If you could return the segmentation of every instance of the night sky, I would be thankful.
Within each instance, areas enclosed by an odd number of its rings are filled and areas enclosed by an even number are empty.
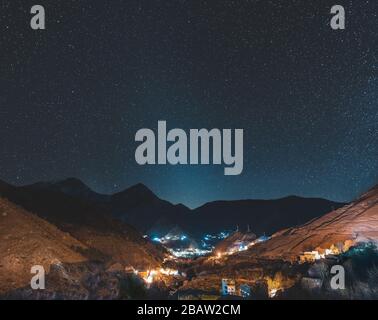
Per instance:
[[[190,1],[181,0],[147,1],[95,0],[33,1],[1,0],[0,9],[0,179],[18,185],[70,177],[80,178],[97,192],[114,193],[139,182],[146,184],[159,196],[175,203],[182,202],[192,208],[215,199],[275,198],[292,194],[348,201],[378,182],[378,0],[335,1],[310,0]],[[239,128],[244,129],[244,172],[239,176],[223,176],[223,166],[138,166],[133,155],[138,144],[133,139],[139,128],[157,129],[157,120],[166,120],[168,128]],[[30,7],[35,4],[45,5],[46,13],[46,30],[35,31],[30,28]],[[347,12],[345,31],[330,29],[330,9],[335,4],[344,5]]]

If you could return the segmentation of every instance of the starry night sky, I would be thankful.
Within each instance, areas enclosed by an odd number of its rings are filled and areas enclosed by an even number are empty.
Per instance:
[[[214,199],[275,198],[291,194],[326,198],[339,201],[348,201],[378,182],[378,0],[335,1],[311,0],[189,1],[181,0],[147,1],[95,0],[33,1],[1,0],[0,9],[0,179],[19,185],[45,180],[55,180],[73,176],[81,179],[98,192],[113,193],[139,182],[144,183],[162,198],[193,207]],[[244,128],[244,170],[241,176],[223,176],[223,166],[138,166],[135,162],[135,132],[141,128],[157,128],[157,120],[166,120],[169,128]],[[329,25],[330,7],[335,4],[344,5],[347,12],[346,31],[332,31]],[[35,4],[45,5],[46,13],[46,31],[33,31],[30,27],[30,7]]]

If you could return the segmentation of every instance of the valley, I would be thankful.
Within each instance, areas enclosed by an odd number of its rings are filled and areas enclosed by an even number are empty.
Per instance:
[[[378,211],[378,186],[347,205],[333,203],[320,199],[306,199],[295,197],[273,200],[249,200],[210,203],[192,212],[184,206],[176,206],[158,198],[146,186],[138,185],[117,194],[108,196],[95,193],[76,178],[62,181],[36,184],[23,187],[14,187],[5,183],[0,183],[0,275],[1,279],[0,298],[5,299],[19,298],[26,299],[271,299],[312,298],[332,297],[345,299],[363,296],[375,297],[378,288],[376,284],[378,255],[376,250]],[[348,269],[347,290],[338,293],[330,289],[331,267],[337,264]],[[32,290],[30,286],[30,267],[41,264],[46,270],[46,290]],[[233,218],[220,221],[215,219],[216,214]],[[300,218],[300,212],[307,212],[310,218]],[[147,224],[143,229],[138,225],[143,222]],[[139,223],[132,224],[139,215]]]

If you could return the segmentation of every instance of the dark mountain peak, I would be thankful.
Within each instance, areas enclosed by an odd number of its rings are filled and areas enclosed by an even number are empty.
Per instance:
[[[141,183],[137,183],[139,184],[134,185],[127,189],[128,192],[132,192],[145,193],[153,193],[147,186]]]
[[[75,178],[69,178],[53,183],[52,186],[53,188],[58,190],[68,195],[72,196],[81,197],[85,197],[92,196],[96,194],[96,192],[95,192],[83,182],[79,179]]]
[[[57,188],[66,188],[74,190],[82,190],[86,189],[86,190],[90,189],[86,184],[79,179],[71,177],[70,178],[62,179],[63,180],[45,181],[38,182],[28,185],[24,186],[23,188],[45,189],[54,187]]]
[[[123,191],[113,194],[110,198],[110,202],[112,207],[112,211],[117,215],[122,215],[126,212],[130,212],[131,209],[138,208],[148,206],[156,207],[158,201],[162,201],[148,188],[143,184],[139,183]],[[140,216],[135,218],[140,219]]]
[[[94,191],[82,181],[79,179],[70,177],[62,180],[46,182],[40,182],[27,186],[21,187],[21,189],[28,190],[35,190],[51,192],[57,192],[62,193],[71,197],[79,198],[83,200],[90,200],[97,201],[104,200],[107,196],[97,193]]]
[[[145,197],[156,197],[156,196],[148,187],[141,183],[132,186],[120,192],[113,195],[113,197],[119,198],[126,197],[138,197],[136,198]]]
[[[55,182],[54,185],[64,186],[76,188],[85,188],[89,189],[89,188],[84,182],[77,178],[71,177]]]
[[[178,210],[186,211],[190,211],[190,209],[188,207],[181,203],[179,203],[173,206]]]

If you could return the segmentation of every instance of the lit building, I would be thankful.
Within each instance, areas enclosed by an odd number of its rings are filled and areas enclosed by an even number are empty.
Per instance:
[[[305,252],[301,255],[300,256],[300,262],[303,263],[307,262],[311,262],[324,258],[324,254],[320,254],[318,251],[314,250],[314,251]]]
[[[245,284],[241,285],[239,289],[240,293],[240,297],[241,296],[244,298],[249,298],[251,294],[251,289],[249,285]]]
[[[344,244],[340,244],[340,246],[339,247],[332,244],[329,248],[324,249],[320,248],[316,248],[316,250],[304,252],[299,256],[299,259],[300,263],[311,262],[313,262],[317,260],[324,259],[329,256],[336,255],[338,255],[348,250],[352,246],[353,242],[349,240],[346,240]]]
[[[236,287],[235,282],[234,280],[226,279],[222,279],[222,285],[221,289],[222,295],[235,295],[236,291]]]

